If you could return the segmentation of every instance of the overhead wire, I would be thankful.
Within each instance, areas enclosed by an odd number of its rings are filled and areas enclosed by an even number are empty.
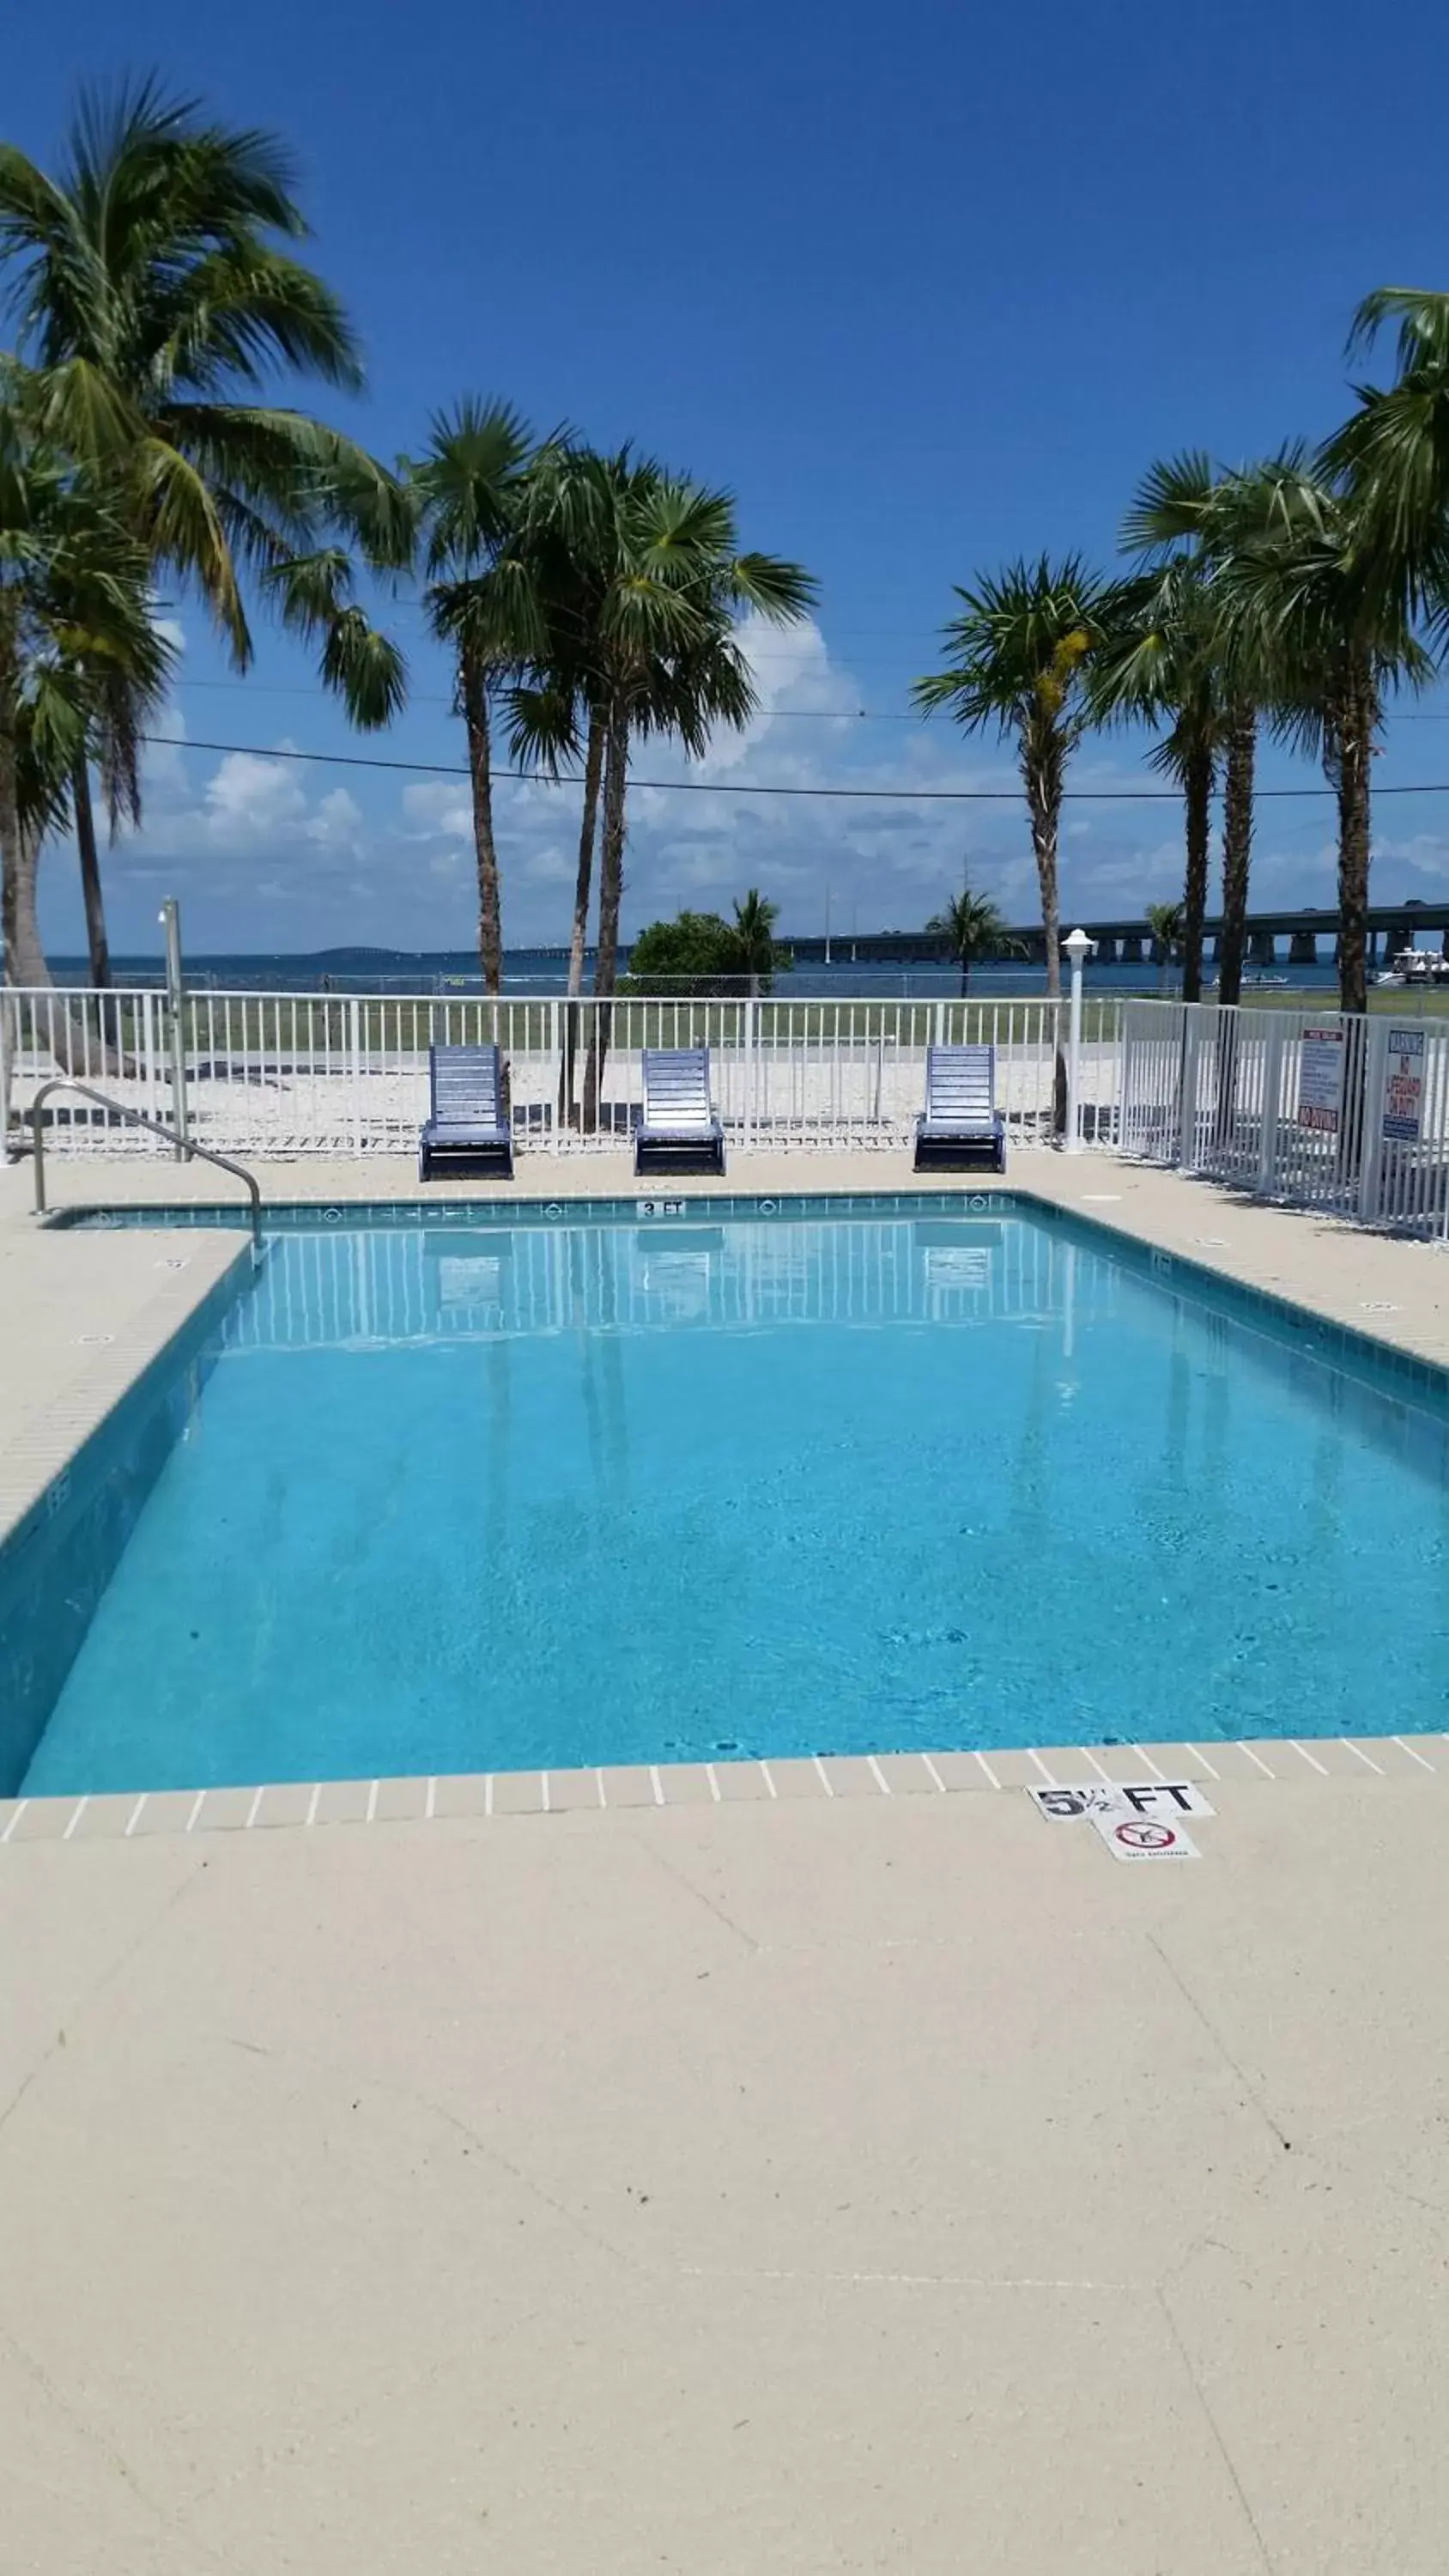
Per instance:
[[[714,779],[656,779],[636,775],[630,777],[631,786],[670,793],[906,802],[1021,802],[1020,788],[910,788],[795,784]],[[137,738],[150,747],[246,756],[261,759],[461,779],[471,776],[466,765],[426,762],[358,753],[334,753],[145,733]],[[1089,789],[1064,789],[1064,802],[1181,802],[1177,788]],[[581,784],[578,772],[494,769],[494,779],[552,787]],[[1327,784],[1256,788],[1258,800],[1293,800],[1334,797],[1336,789]],[[1406,784],[1375,784],[1374,797],[1449,794],[1449,781]]]

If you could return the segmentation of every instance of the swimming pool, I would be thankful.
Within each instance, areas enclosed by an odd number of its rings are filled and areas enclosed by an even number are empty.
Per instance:
[[[639,1217],[632,1209],[300,1213],[271,1231],[258,1277],[84,1456],[28,1545],[0,1558],[4,1787],[39,1794],[698,1758],[1385,1730],[1444,1724],[1449,1695],[1449,1399],[1433,1371],[1378,1360],[1364,1344],[1027,1203],[942,1196],[814,1213],[770,1201]]]

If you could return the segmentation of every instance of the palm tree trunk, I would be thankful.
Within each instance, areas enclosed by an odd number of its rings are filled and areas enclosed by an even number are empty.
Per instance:
[[[21,845],[18,798],[15,725],[16,679],[11,615],[4,592],[0,590],[0,937],[3,941],[5,981],[13,985],[22,980],[17,970],[22,900]]]
[[[598,951],[594,987],[599,1003],[594,1015],[584,1081],[583,1126],[592,1133],[598,1126],[602,1079],[610,1036],[611,1011],[607,999],[616,989],[618,932],[622,895],[628,748],[627,704],[619,698],[610,710],[605,753]]]
[[[465,653],[462,666],[462,696],[469,756],[479,908],[479,953],[485,992],[495,996],[501,994],[503,956],[499,873],[493,827],[491,792],[491,753],[486,672],[472,655]]]
[[[1062,763],[1059,751],[1041,763],[1024,764],[1034,853],[1038,873],[1044,938],[1046,987],[1047,998],[1060,1000],[1061,988],[1058,859],[1060,811],[1062,798]]]
[[[1049,723],[1024,742],[1021,756],[1039,884],[1044,938],[1046,993],[1049,1000],[1060,1005],[1061,991],[1058,847],[1066,748],[1056,727]],[[1054,1073],[1053,1128],[1058,1137],[1065,1133],[1067,1117],[1066,1058],[1058,1042]],[[1058,1009],[1058,1037],[1060,1041],[1060,1013]]]
[[[111,982],[109,953],[88,762],[83,751],[75,760],[72,771],[72,800],[82,887],[91,986],[96,989],[107,989]]]
[[[1254,814],[1254,782],[1257,721],[1256,710],[1249,701],[1238,699],[1232,710],[1225,766],[1223,864],[1223,924],[1218,999],[1224,1005],[1239,1004],[1246,942],[1246,921]]]
[[[41,837],[22,825],[19,807],[16,747],[16,679],[12,629],[5,613],[4,594],[0,591],[0,933],[4,946],[4,982],[11,987],[53,988],[38,925],[37,892]],[[68,1006],[48,1006],[45,1036],[62,1071],[111,1072],[127,1070],[124,1059],[77,1024]]]
[[[583,788],[583,803],[567,983],[568,1005],[565,1016],[564,1062],[561,1074],[559,1106],[560,1120],[572,1125],[574,1116],[574,1080],[578,1039],[578,998],[582,991],[599,797],[605,745],[605,724],[601,710],[590,710]]]
[[[1211,751],[1201,750],[1190,753],[1183,770],[1186,854],[1182,932],[1183,1000],[1192,1004],[1201,1000],[1203,931],[1207,900],[1211,823],[1211,806],[1214,784],[1214,761]]]
[[[1336,770],[1339,828],[1338,882],[1340,1006],[1345,1013],[1363,1014],[1367,1009],[1367,925],[1371,856],[1371,768],[1379,715],[1377,692],[1370,672],[1357,656],[1346,679]]]

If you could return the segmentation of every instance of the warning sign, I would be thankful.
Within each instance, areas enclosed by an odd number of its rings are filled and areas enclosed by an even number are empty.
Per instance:
[[[1302,1033],[1300,1054],[1298,1124],[1302,1127],[1335,1134],[1340,1128],[1343,1090],[1344,1044],[1342,1027],[1306,1028]]]
[[[1388,1032],[1383,1096],[1382,1135],[1388,1141],[1414,1143],[1420,1139],[1423,1109],[1425,1066],[1425,1030],[1421,1027],[1391,1026]]]
[[[1126,1783],[1100,1780],[1083,1784],[1029,1788],[1027,1793],[1045,1817],[1059,1821],[1116,1816],[1142,1816],[1155,1819],[1169,1819],[1190,1814],[1212,1816],[1215,1811],[1197,1783],[1157,1781]]]
[[[1182,1825],[1141,1817],[1097,1816],[1093,1820],[1098,1833],[1119,1860],[1133,1862],[1139,1861],[1192,1860],[1202,1856]]]

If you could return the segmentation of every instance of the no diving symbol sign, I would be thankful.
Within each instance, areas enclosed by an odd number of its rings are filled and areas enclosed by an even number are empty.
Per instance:
[[[1156,1822],[1143,1818],[1106,1815],[1093,1818],[1097,1831],[1118,1859],[1124,1861],[1197,1859],[1200,1855],[1198,1848],[1180,1825]]]

